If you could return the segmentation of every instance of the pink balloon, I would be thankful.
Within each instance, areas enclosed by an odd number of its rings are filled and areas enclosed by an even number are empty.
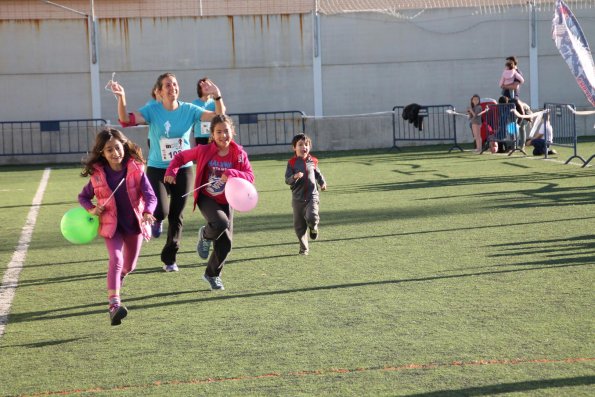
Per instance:
[[[238,177],[228,178],[225,187],[225,196],[229,204],[236,210],[243,212],[248,212],[255,208],[258,201],[258,194],[253,184],[244,179]]]

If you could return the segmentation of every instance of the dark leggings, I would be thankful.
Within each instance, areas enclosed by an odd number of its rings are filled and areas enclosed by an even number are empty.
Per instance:
[[[192,185],[193,174],[192,167],[186,167],[180,168],[177,174],[175,184],[168,184],[164,183],[164,178],[166,169],[151,167],[147,167],[147,176],[156,195],[158,200],[157,206],[154,213],[156,220],[162,222],[167,216],[168,222],[167,237],[165,245],[161,253],[161,260],[164,264],[169,265],[176,263],[176,255],[178,251],[183,227],[183,211],[187,201],[187,197],[181,197],[187,193]]]
[[[207,276],[214,277],[219,276],[222,270],[228,255],[231,251],[232,247],[233,233],[233,209],[228,205],[220,204],[210,197],[200,194],[198,200],[198,205],[201,212],[206,221],[206,225],[204,233],[205,238],[213,241],[213,250],[208,260],[205,272]]]
[[[198,145],[205,145],[209,143],[209,138],[207,137],[195,137],[195,144]]]

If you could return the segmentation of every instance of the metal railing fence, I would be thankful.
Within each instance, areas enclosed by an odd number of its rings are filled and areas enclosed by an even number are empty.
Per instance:
[[[454,142],[449,152],[456,148],[463,152],[463,149],[458,145],[456,135],[456,125],[454,117],[445,111],[454,111],[453,105],[442,105],[420,106],[415,104],[411,104],[406,106],[395,106],[393,109],[393,138],[394,148],[400,149],[396,142],[432,141],[437,142]]]
[[[0,122],[0,156],[8,156],[81,153],[86,153],[93,144],[97,131],[107,123],[105,119],[78,119],[76,120],[55,120],[33,121],[6,121]]]

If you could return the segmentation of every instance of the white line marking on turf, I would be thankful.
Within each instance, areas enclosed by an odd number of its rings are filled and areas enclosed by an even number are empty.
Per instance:
[[[23,226],[21,235],[11,260],[4,274],[0,288],[0,337],[3,336],[8,320],[11,304],[14,297],[20,273],[23,266],[34,229],[39,211],[50,174],[50,168],[46,168],[43,174],[37,191],[34,197],[26,220],[26,224]]]

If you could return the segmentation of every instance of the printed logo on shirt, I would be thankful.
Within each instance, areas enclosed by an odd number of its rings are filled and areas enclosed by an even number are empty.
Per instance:
[[[169,137],[169,132],[171,128],[171,124],[169,120],[168,120],[164,123],[165,135]]]
[[[226,170],[232,167],[231,161],[224,161],[216,159],[211,159],[207,164],[209,172],[208,181],[211,184],[206,187],[207,192],[212,196],[216,196],[220,195],[224,193],[225,183],[220,180],[222,176]]]

